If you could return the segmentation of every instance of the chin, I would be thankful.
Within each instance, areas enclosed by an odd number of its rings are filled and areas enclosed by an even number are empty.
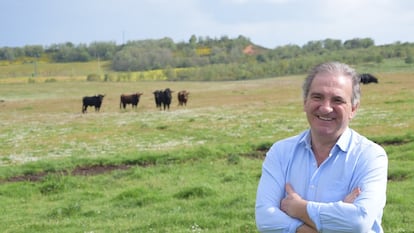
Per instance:
[[[317,134],[321,136],[333,136],[337,134],[337,131],[331,130],[333,129],[321,128],[313,128],[312,130]]]

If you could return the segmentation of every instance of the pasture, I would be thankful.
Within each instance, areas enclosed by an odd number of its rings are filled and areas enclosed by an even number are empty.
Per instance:
[[[232,82],[177,82],[155,81],[120,82],[94,82],[59,80],[55,82],[3,82],[0,86],[0,206],[0,232],[232,232],[256,232],[254,217],[255,194],[265,150],[275,141],[298,133],[308,127],[302,108],[301,86],[304,75],[278,78]],[[351,127],[384,146],[389,156],[389,174],[388,201],[382,222],[386,233],[413,232],[414,181],[414,73],[388,73],[378,74],[380,84],[362,85],[362,103],[356,118],[351,122]],[[167,112],[156,109],[152,91],[168,87],[174,91],[171,109]],[[105,94],[100,113],[88,107],[88,113],[82,114],[82,96]],[[125,110],[119,108],[120,94],[143,92],[136,111],[129,104]],[[180,89],[190,91],[187,106],[178,106],[177,93]]]

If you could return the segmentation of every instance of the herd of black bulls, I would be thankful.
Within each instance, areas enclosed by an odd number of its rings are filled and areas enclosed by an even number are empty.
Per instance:
[[[169,110],[172,99],[172,95],[173,91],[169,88],[162,90],[157,90],[153,91],[155,103],[157,108],[161,110]],[[105,95],[101,94],[93,96],[87,96],[83,97],[82,102],[83,103],[82,108],[82,113],[86,113],[88,106],[94,107],[96,112],[99,112],[101,106]],[[131,104],[133,109],[138,107],[138,102],[139,104],[140,97],[144,93],[138,92],[133,94],[122,94],[120,97],[120,108],[125,109],[128,104]],[[178,92],[177,97],[179,106],[186,106],[189,95],[189,91],[183,90]]]
[[[155,103],[157,108],[161,110],[169,110],[172,99],[172,95],[173,91],[169,88],[162,90],[157,90],[153,91]],[[103,99],[105,95],[100,94],[93,96],[87,96],[83,97],[82,113],[86,113],[88,105],[95,107],[95,111],[99,112]],[[133,94],[122,94],[120,97],[120,108],[125,109],[128,104],[132,104],[132,108],[137,108],[140,98],[143,93],[138,92]],[[378,79],[371,74],[367,73],[359,74],[360,78],[360,82],[364,84],[374,83],[378,83]],[[177,97],[179,106],[186,106],[188,100],[189,92],[184,90],[178,92]]]

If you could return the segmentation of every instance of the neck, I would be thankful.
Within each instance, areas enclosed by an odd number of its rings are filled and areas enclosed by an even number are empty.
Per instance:
[[[316,162],[317,160],[318,168],[329,156],[330,152],[334,145],[335,145],[336,141],[328,141],[314,140],[313,136],[311,141],[312,149],[312,150],[315,156]]]

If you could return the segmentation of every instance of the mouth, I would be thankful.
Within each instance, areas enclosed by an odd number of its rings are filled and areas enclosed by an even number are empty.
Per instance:
[[[323,121],[332,121],[335,119],[333,118],[325,117],[321,116],[317,116],[318,118],[319,119]]]

